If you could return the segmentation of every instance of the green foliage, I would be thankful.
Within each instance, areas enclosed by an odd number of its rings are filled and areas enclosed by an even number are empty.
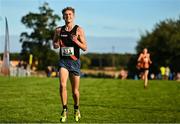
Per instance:
[[[139,73],[136,67],[137,61],[138,56],[136,55],[132,55],[127,63],[128,73],[128,78],[134,79],[134,75],[140,74]]]
[[[88,69],[91,63],[91,59],[85,56],[86,55],[81,55],[80,59],[81,61],[81,68],[86,69]]]
[[[81,123],[180,123],[180,86],[179,82],[173,81],[150,80],[148,89],[144,90],[143,85],[143,81],[141,80],[136,81],[132,80],[104,79],[82,78],[80,88],[80,108],[82,116]],[[29,78],[24,78],[0,77],[0,111],[0,123],[59,123],[60,116],[61,110],[61,106],[59,94],[59,82],[58,78],[37,78],[33,77]],[[67,85],[68,93],[68,123],[74,123],[73,112],[73,105],[74,105],[72,97],[70,82],[69,81]]]
[[[18,53],[10,53],[10,60],[19,60],[20,54]],[[3,59],[3,53],[0,53],[0,60]]]
[[[100,68],[107,67],[124,68],[127,68],[127,64],[129,61],[132,55],[133,54],[118,54],[114,53],[116,54],[108,53],[99,54],[97,53],[89,53],[87,54],[81,56],[83,56],[89,59],[90,59],[91,62],[87,65],[90,66],[87,68],[92,68],[96,67]]]
[[[30,12],[26,15],[22,17],[21,22],[32,32],[28,33],[30,32],[23,32],[22,31],[20,40],[22,43],[22,51],[21,53],[23,61],[24,59],[26,62],[29,55],[29,54],[33,54],[37,61],[38,59],[39,64],[38,68],[40,69],[44,69],[45,67],[49,65],[54,64],[54,61],[57,60],[57,56],[55,52],[50,48],[51,46],[51,42],[53,38],[54,30],[57,26],[56,22],[60,20],[60,18],[57,14],[53,14],[53,10],[49,7],[48,3],[44,3],[43,5],[39,7],[39,13],[36,13]]]
[[[144,47],[147,47],[149,50],[151,54],[151,57],[153,62],[153,66],[154,70],[159,70],[157,69],[161,66],[170,66],[172,70],[176,71],[174,72],[180,71],[180,65],[179,67],[180,59],[180,16],[179,19],[175,20],[171,19],[168,19],[164,21],[162,21],[158,24],[156,24],[154,29],[152,32],[148,32],[147,30],[146,34],[142,35],[140,39],[136,48],[138,54]]]

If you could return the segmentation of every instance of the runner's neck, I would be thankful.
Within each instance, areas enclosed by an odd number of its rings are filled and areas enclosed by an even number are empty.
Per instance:
[[[74,28],[74,24],[72,23],[67,24],[65,25],[65,29],[66,31],[70,31]]]

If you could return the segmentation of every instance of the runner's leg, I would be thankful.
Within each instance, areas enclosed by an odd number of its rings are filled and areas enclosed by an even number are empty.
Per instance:
[[[60,80],[59,78],[60,82],[60,93],[61,101],[63,106],[66,105],[67,105],[67,91],[66,87],[69,73],[67,69],[62,67],[61,67],[59,71],[60,77],[59,75]]]
[[[81,117],[81,116],[79,108],[79,99],[80,93],[79,95],[79,90],[80,76],[77,76],[73,74],[70,74],[70,79],[72,86],[72,90],[74,102],[74,118],[77,123],[80,119]]]
[[[81,77],[73,74],[70,74],[70,79],[72,87],[73,98],[74,100],[74,105],[79,106],[79,96],[80,98],[79,90],[80,78]]]
[[[149,71],[147,70],[145,70],[144,73],[144,87],[147,88],[148,84],[148,75]]]

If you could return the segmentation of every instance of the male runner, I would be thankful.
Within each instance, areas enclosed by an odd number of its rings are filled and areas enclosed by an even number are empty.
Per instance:
[[[67,7],[62,10],[63,18],[65,22],[65,25],[61,27],[56,28],[53,41],[54,48],[59,48],[60,46],[60,60],[59,64],[60,70],[59,68],[60,90],[60,95],[63,108],[60,119],[61,122],[66,122],[67,118],[67,109],[68,111],[67,104],[67,89],[66,89],[68,77],[70,78],[70,81],[72,86],[72,90],[74,102],[74,115],[75,121],[79,121],[80,117],[81,117],[79,109],[79,99],[80,95],[79,94],[80,74],[80,50],[81,48],[84,52],[85,51],[87,50],[87,46],[84,32],[82,28],[77,25],[74,24],[75,13],[75,9],[71,7]]]

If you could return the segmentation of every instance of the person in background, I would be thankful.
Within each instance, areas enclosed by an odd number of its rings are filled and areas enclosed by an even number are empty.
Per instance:
[[[146,48],[144,48],[142,54],[141,52],[137,60],[138,62],[138,66],[141,72],[141,76],[143,77],[141,77],[144,81],[144,88],[147,88],[148,84],[148,77],[150,64],[152,64],[152,62],[150,58],[150,53],[148,53],[148,49]]]
[[[165,77],[165,72],[166,68],[163,66],[161,66],[160,69],[161,75],[161,77],[164,81]]]
[[[168,80],[169,78],[170,73],[170,69],[169,66],[166,66],[165,69],[165,79]]]

